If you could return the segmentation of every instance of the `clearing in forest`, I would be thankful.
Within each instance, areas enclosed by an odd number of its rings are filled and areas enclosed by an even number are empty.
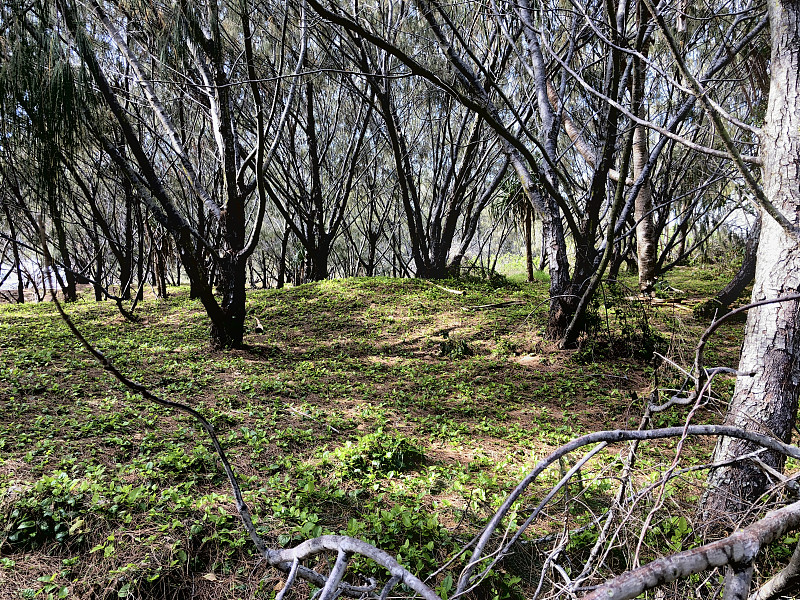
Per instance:
[[[591,331],[578,351],[562,352],[544,339],[547,284],[458,280],[437,285],[421,280],[357,279],[326,281],[288,289],[249,292],[247,348],[233,351],[210,350],[206,314],[184,289],[172,289],[170,299],[144,301],[138,325],[123,320],[113,304],[83,300],[66,307],[87,337],[125,373],[163,396],[195,407],[212,422],[235,466],[259,529],[273,546],[288,546],[325,532],[356,536],[395,554],[409,569],[425,577],[479,530],[514,485],[549,451],[574,437],[594,430],[638,427],[657,370],[659,387],[681,386],[680,372],[651,359],[654,348],[683,365],[691,363],[694,344],[707,323],[694,319],[690,306],[716,290],[725,279],[694,268],[677,269],[663,298],[643,304],[622,286],[604,288]],[[187,597],[200,598],[267,597],[281,586],[282,574],[267,571],[252,555],[211,446],[195,422],[131,395],[99,368],[66,329],[51,303],[0,307],[0,597]],[[626,445],[607,448],[531,527],[527,546],[477,590],[478,597],[518,597],[542,564],[535,544],[568,526],[579,530],[609,505]],[[644,559],[693,541],[690,527],[675,517],[695,503],[703,475],[676,482],[641,551]],[[710,344],[706,364],[736,366],[742,323],[724,325]],[[674,440],[646,446],[633,479],[642,486],[673,456]],[[732,388],[730,379],[714,385],[720,401],[697,414],[695,422],[717,422]],[[528,492],[515,521],[561,476],[554,468]],[[685,408],[654,416],[653,426],[684,424]],[[589,531],[575,536],[567,550],[579,558],[594,541]],[[461,564],[431,581],[443,596],[448,592]],[[709,446],[706,440],[683,454],[690,463]],[[609,570],[626,562],[625,547],[607,561]],[[369,575],[369,564],[355,567]]]

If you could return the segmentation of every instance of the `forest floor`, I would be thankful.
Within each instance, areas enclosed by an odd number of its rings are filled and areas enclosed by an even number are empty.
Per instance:
[[[188,298],[187,289],[173,289],[168,300],[147,299],[139,306],[140,324],[125,321],[112,303],[82,300],[66,308],[83,332],[119,369],[164,398],[191,404],[213,423],[234,465],[261,533],[276,548],[325,533],[342,533],[373,542],[424,578],[478,531],[517,482],[547,453],[576,436],[596,430],[638,427],[652,388],[681,388],[681,372],[652,358],[652,346],[679,365],[691,365],[696,344],[709,319],[696,319],[690,309],[722,286],[731,272],[712,267],[675,269],[655,300],[642,303],[627,287],[604,288],[593,329],[578,351],[561,351],[543,337],[548,283],[465,280],[441,282],[442,287],[466,292],[462,296],[422,280],[360,279],[334,280],[285,289],[249,292],[246,348],[232,351],[214,351],[208,345],[208,322],[200,304]],[[132,396],[91,359],[59,318],[53,303],[0,306],[0,598],[270,598],[282,586],[283,576],[266,568],[253,556],[210,443],[193,420]],[[592,522],[611,501],[627,445],[606,448],[530,529],[529,541]],[[705,476],[701,470],[665,487],[661,499],[644,495],[640,510],[662,502],[640,544],[640,560],[695,543],[690,518]],[[503,564],[474,595],[487,598],[520,598],[541,562],[533,551],[527,564]],[[675,440],[641,445],[633,481],[644,487],[675,460]],[[742,333],[742,321],[725,324],[712,339],[705,357],[708,366],[736,366]],[[718,422],[734,385],[730,378],[715,382],[715,398],[693,417],[695,423]],[[521,518],[561,476],[553,467],[530,488],[512,519]],[[565,551],[577,565],[598,536],[590,527],[570,541]],[[711,441],[692,442],[680,457],[680,467],[707,461]],[[458,562],[429,582],[446,597],[463,563]],[[652,427],[685,423],[687,406],[655,415]],[[605,576],[631,559],[624,548],[598,575]],[[632,518],[627,536],[637,537],[641,523]],[[370,564],[359,564],[355,571],[370,574]],[[264,325],[264,333],[255,333],[256,318]]]

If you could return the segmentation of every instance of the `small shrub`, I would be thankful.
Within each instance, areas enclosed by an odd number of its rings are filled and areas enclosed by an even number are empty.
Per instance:
[[[451,338],[445,338],[440,344],[440,355],[456,359],[468,357],[474,355],[474,351],[470,345],[464,340]]]
[[[597,294],[586,317],[586,336],[577,353],[573,356],[573,360],[580,363],[587,363],[606,356],[627,357],[642,359],[651,359],[654,351],[665,344],[663,336],[651,326],[647,307],[639,300],[630,298],[631,292],[617,284],[612,282],[604,287],[602,294]]]
[[[363,436],[354,443],[349,441],[342,447],[336,450],[333,455],[341,464],[341,472],[344,477],[355,478],[369,474],[385,474],[407,470],[420,464],[424,457],[423,452],[411,441],[403,436],[385,433],[382,428],[374,433]]]
[[[4,529],[5,541],[13,547],[29,548],[38,547],[48,542],[66,542],[79,528],[83,521],[79,519],[81,502],[85,486],[80,486],[79,481],[69,478],[66,473],[61,472],[53,476],[45,476],[28,489],[14,505],[8,516]]]

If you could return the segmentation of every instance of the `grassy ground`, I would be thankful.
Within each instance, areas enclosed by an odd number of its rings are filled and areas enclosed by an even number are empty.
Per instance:
[[[247,348],[235,351],[212,351],[207,344],[208,325],[201,306],[178,288],[167,301],[147,300],[141,307],[142,324],[124,322],[112,304],[81,301],[67,308],[88,338],[124,372],[166,398],[190,403],[212,421],[234,463],[259,528],[271,544],[283,547],[322,533],[344,533],[365,539],[395,554],[413,571],[425,575],[477,532],[515,483],[554,447],[591,430],[637,426],[654,382],[654,367],[638,331],[644,321],[660,337],[659,350],[683,365],[692,363],[692,349],[705,324],[693,319],[690,307],[723,285],[727,273],[681,268],[671,276],[661,295],[678,300],[643,307],[623,288],[605,291],[593,332],[580,351],[562,352],[543,338],[547,283],[452,281],[442,285],[467,292],[459,296],[422,280],[358,279],[322,282],[279,291],[254,291],[249,294]],[[88,357],[48,303],[0,308],[0,598],[227,598],[272,597],[282,580],[253,557],[207,439],[194,422],[130,395]],[[562,496],[532,529],[531,538],[588,522],[609,503],[624,448],[607,449],[571,491],[573,503]],[[691,542],[691,530],[675,519],[677,509],[695,502],[697,491],[688,483],[666,501],[643,545],[642,557]],[[478,597],[517,597],[528,582],[523,571],[508,564],[477,592]],[[723,327],[707,351],[708,364],[734,366],[741,338],[741,322]],[[637,480],[644,485],[670,456],[673,441],[648,446],[638,463]],[[516,519],[561,476],[554,468],[527,495]],[[720,400],[695,417],[696,422],[717,420],[732,382],[716,385]],[[687,411],[681,409],[657,417],[655,425],[683,424]],[[677,370],[658,368],[659,386],[680,385]],[[445,596],[461,564],[432,581]],[[593,540],[578,536],[568,549],[577,560]],[[684,454],[685,461],[700,461],[708,447],[699,444]],[[359,564],[355,569],[368,575],[371,565]],[[257,316],[265,333],[253,332]]]

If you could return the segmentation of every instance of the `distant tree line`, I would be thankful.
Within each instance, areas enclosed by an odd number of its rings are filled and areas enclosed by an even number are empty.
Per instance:
[[[146,284],[161,295],[184,274],[211,317],[215,344],[232,347],[242,342],[245,287],[274,286],[352,275],[443,277],[463,271],[487,273],[499,251],[525,249],[529,279],[536,263],[549,271],[552,297],[549,333],[569,346],[578,337],[595,273],[615,275],[626,262],[639,269],[641,289],[650,291],[658,276],[702,247],[736,207],[747,210],[749,190],[683,79],[644,4],[602,5],[466,4],[451,8],[425,3],[361,4],[357,15],[336,4],[283,2],[173,3],[58,1],[8,2],[2,10],[1,85],[3,141],[0,162],[4,265],[21,265],[14,277],[21,283],[43,219],[60,265],[58,282],[67,301],[76,297],[76,283],[93,283],[96,297],[136,298]],[[736,146],[750,163],[757,136],[747,123],[763,118],[768,84],[765,19],[755,8],[689,27],[679,34],[730,115],[737,115]]]

